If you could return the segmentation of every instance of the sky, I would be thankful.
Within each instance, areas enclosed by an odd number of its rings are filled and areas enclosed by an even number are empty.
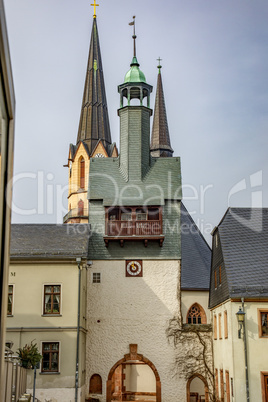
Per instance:
[[[119,145],[119,119],[117,115],[119,104],[118,84],[122,84],[132,58],[132,28],[128,24],[136,15],[137,58],[149,84],[154,86],[151,102],[153,107],[157,78],[157,57],[162,59],[162,76],[171,142],[175,155],[181,158],[184,203],[209,243],[211,230],[218,224],[229,206],[241,207],[268,206],[268,74],[268,4],[265,0],[124,0],[99,0],[97,10],[97,19],[112,138]],[[69,145],[76,142],[87,62],[93,15],[92,1],[80,0],[4,0],[5,7],[16,100],[13,206],[12,223],[61,223],[67,208],[67,194],[68,172],[66,167]]]

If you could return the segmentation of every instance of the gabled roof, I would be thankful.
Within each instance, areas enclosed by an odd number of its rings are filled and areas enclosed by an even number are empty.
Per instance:
[[[209,290],[211,257],[211,250],[186,208],[181,202],[181,262],[182,266],[181,275],[181,290],[190,289]]]
[[[249,298],[255,298],[268,297],[268,208],[229,208],[218,226],[219,239],[220,239],[229,292],[229,297],[236,298],[246,297]]]
[[[63,224],[59,225],[55,224],[11,224],[11,238],[10,255],[11,259],[18,259],[22,258],[27,259],[43,259],[47,258],[58,259],[69,259],[77,257],[87,257],[88,242],[90,231],[90,225],[86,224]]]
[[[111,144],[111,138],[108,113],[104,81],[98,32],[96,18],[94,18],[93,22],[91,38],[88,61],[81,112],[77,140],[77,145],[80,141],[84,141],[88,147],[90,156],[98,141],[102,138],[105,148]]]
[[[161,71],[161,66],[158,66],[159,70],[157,85],[156,95],[155,102],[154,115],[152,131],[151,140],[151,145],[150,147],[152,156],[167,157],[172,157],[173,152],[174,152],[171,146],[168,126],[166,110],[165,105],[164,94],[162,82]]]

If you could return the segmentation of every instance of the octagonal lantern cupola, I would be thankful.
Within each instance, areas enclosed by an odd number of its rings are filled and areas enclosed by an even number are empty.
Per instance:
[[[140,70],[138,61],[136,55],[136,46],[135,23],[135,16],[134,19],[130,25],[133,25],[134,31],[133,37],[134,47],[134,53],[130,67],[129,71],[125,74],[124,83],[118,86],[118,91],[120,94],[120,108],[123,108],[125,106],[132,106],[131,101],[138,98],[140,106],[148,106],[146,107],[150,108],[150,94],[152,91],[152,86],[146,83],[146,79],[144,73]],[[146,105],[144,105],[144,99],[147,98]],[[124,100],[126,100],[126,104],[124,104]],[[134,105],[137,106],[137,103]]]

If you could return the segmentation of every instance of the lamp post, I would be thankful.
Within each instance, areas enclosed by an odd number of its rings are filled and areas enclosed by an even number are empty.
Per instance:
[[[239,307],[239,311],[236,314],[238,322],[239,327],[238,332],[238,338],[242,339],[241,338],[241,331],[243,327],[244,352],[245,358],[245,366],[246,384],[246,394],[247,396],[246,401],[248,402],[250,401],[249,394],[249,388],[248,371],[247,352],[246,334],[245,325],[245,317],[246,315],[244,311],[244,299],[242,299],[242,307],[243,308]]]

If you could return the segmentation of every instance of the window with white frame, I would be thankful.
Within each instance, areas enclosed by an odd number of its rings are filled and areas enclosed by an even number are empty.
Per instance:
[[[48,314],[52,314],[59,315],[60,313],[61,293],[61,285],[44,285],[44,298],[43,313],[44,315]]]
[[[43,342],[42,345],[42,363],[41,372],[46,373],[60,372],[59,371],[59,342]]]
[[[13,285],[9,285],[8,288],[8,301],[7,314],[8,316],[12,316],[13,314],[13,303],[14,291],[14,287]]]

